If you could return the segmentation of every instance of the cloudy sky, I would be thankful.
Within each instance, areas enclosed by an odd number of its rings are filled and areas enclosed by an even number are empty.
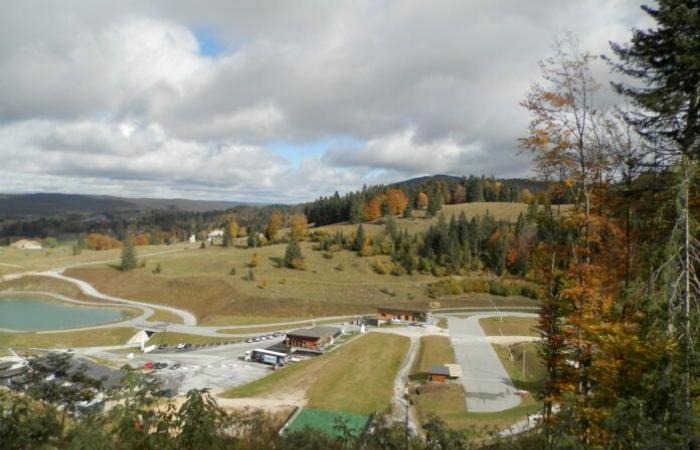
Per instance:
[[[570,30],[593,54],[608,53],[608,40],[627,41],[630,29],[643,23],[638,0],[517,0],[229,1],[52,1],[12,0],[3,2],[0,29],[0,192],[59,192],[258,201],[294,202],[370,184],[435,173],[517,176],[529,175],[528,156],[517,154],[516,139],[524,133],[528,118],[518,103],[538,76],[537,61],[550,55],[552,38]]]

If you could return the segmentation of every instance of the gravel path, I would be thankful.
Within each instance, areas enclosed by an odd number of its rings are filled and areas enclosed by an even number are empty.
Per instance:
[[[467,408],[469,412],[497,412],[512,408],[520,404],[521,400],[507,372],[479,323],[480,318],[499,317],[538,317],[534,314],[506,312],[500,314],[478,314],[466,318],[448,317],[448,326],[457,361],[461,365],[463,373],[461,380],[465,390]]]

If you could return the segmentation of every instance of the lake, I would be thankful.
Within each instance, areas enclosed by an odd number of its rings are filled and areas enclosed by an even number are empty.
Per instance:
[[[38,331],[81,327],[99,325],[122,320],[127,318],[128,314],[122,310],[104,307],[95,307],[75,305],[36,297],[14,296],[0,296],[0,327],[20,331]]]

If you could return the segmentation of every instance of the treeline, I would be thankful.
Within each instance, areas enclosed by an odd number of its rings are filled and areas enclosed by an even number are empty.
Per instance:
[[[347,221],[354,223],[375,220],[389,214],[400,214],[417,209],[426,209],[429,215],[433,215],[445,204],[458,204],[468,202],[530,202],[535,194],[547,192],[547,202],[555,204],[567,203],[571,200],[568,189],[554,189],[553,183],[519,179],[497,179],[493,177],[462,177],[434,176],[387,186],[377,186],[365,187],[359,191],[349,193],[342,196],[337,193],[328,197],[322,197],[312,202],[303,205],[303,209],[310,222],[317,226]]]
[[[0,243],[9,244],[12,238],[19,237],[73,239],[93,233],[111,236],[119,240],[135,235],[148,235],[152,245],[183,241],[193,234],[200,239],[210,230],[222,228],[233,219],[245,229],[263,230],[273,213],[291,214],[296,208],[284,205],[253,206],[249,205],[240,205],[226,211],[196,212],[174,211],[153,211],[135,214],[119,214],[115,213],[86,216],[73,214],[64,216],[8,220],[4,222],[0,221]]]
[[[436,276],[467,274],[472,271],[488,270],[500,276],[507,273],[524,277],[528,272],[530,254],[542,235],[547,235],[546,224],[537,224],[537,218],[541,209],[533,202],[528,205],[528,214],[520,214],[515,224],[505,220],[496,220],[488,211],[482,216],[474,216],[468,220],[464,212],[447,220],[443,214],[424,232],[409,234],[407,230],[400,230],[393,215],[384,217],[384,232],[371,236],[367,234],[362,224],[348,237],[341,230],[332,235],[319,230],[311,234],[312,239],[318,242],[317,248],[332,258],[332,252],[343,249],[357,252],[361,256],[387,255],[391,257],[391,265],[376,260],[373,267],[376,272],[397,275],[416,272],[431,273]],[[545,211],[552,207],[545,205]]]

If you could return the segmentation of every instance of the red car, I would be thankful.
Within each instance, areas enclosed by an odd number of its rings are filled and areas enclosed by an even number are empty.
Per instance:
[[[144,369],[153,369],[154,365],[153,362],[150,361],[145,363],[144,364],[142,367]]]

